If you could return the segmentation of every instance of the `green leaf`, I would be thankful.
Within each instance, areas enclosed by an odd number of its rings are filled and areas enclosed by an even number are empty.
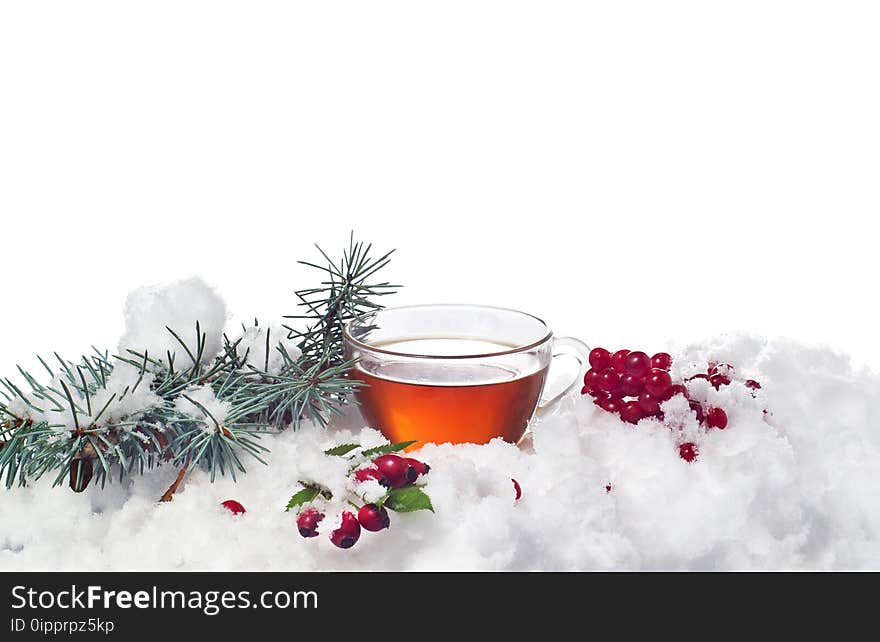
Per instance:
[[[355,449],[359,448],[361,446],[358,444],[343,444],[324,451],[324,454],[334,456],[343,456]]]
[[[315,487],[307,487],[294,494],[289,501],[285,509],[286,512],[298,507],[303,504],[313,501],[321,492],[319,488]]]
[[[411,441],[400,442],[372,448],[365,450],[362,454],[367,457],[370,457],[374,455],[380,455],[387,454],[403,450],[408,447],[416,443],[416,439]]]
[[[420,487],[411,486],[392,490],[388,494],[383,504],[387,508],[399,512],[412,512],[420,510],[427,510],[434,511],[430,498]]]

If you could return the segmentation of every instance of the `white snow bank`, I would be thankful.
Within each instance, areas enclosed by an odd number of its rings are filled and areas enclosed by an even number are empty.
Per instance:
[[[373,431],[339,425],[326,431],[312,426],[263,438],[272,450],[267,468],[254,461],[237,485],[227,478],[211,485],[204,473],[193,474],[171,504],[155,503],[176,474],[171,467],[102,491],[91,487],[81,495],[41,482],[27,489],[0,490],[0,569],[623,569],[880,568],[880,375],[851,369],[846,359],[829,351],[782,341],[767,343],[749,337],[712,341],[672,352],[678,369],[715,359],[734,364],[739,372],[764,385],[756,399],[740,384],[704,392],[729,413],[727,430],[693,431],[701,454],[691,465],[677,455],[676,434],[652,420],[632,428],[594,406],[588,398],[574,398],[534,427],[534,453],[497,441],[485,446],[426,445],[414,455],[433,466],[426,485],[437,513],[391,514],[391,529],[377,533],[364,532],[355,547],[346,551],[331,546],[324,528],[320,537],[304,540],[297,534],[294,514],[282,511],[300,479],[328,475],[327,484],[339,484],[346,466],[330,462],[321,450],[346,441],[377,444],[381,437]],[[219,505],[229,497],[241,501],[249,512],[235,517]],[[524,497],[515,503],[511,477],[521,484]]]

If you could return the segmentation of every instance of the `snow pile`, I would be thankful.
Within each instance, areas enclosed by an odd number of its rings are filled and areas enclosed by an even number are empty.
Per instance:
[[[288,339],[288,331],[280,327],[269,327],[253,326],[245,329],[239,340],[238,347],[238,353],[242,356],[246,355],[245,364],[262,371],[277,374],[285,364],[282,348],[291,361],[296,361],[302,354],[295,341]]]
[[[252,461],[237,485],[227,478],[210,485],[207,474],[195,472],[169,505],[155,502],[176,475],[172,467],[101,490],[91,486],[79,496],[44,480],[29,488],[0,491],[0,569],[23,569],[629,569],[880,568],[880,376],[851,369],[846,357],[785,341],[765,342],[752,337],[716,340],[671,351],[681,372],[712,359],[734,364],[738,372],[763,384],[756,398],[741,384],[703,391],[708,401],[726,408],[730,421],[727,430],[703,431],[682,411],[683,432],[697,442],[700,457],[690,465],[678,456],[677,445],[683,436],[653,420],[632,427],[594,406],[589,398],[573,397],[534,426],[533,448],[521,448],[499,441],[483,446],[426,445],[413,455],[431,465],[426,488],[437,512],[392,513],[390,530],[364,534],[352,550],[337,549],[328,541],[329,525],[320,528],[322,536],[305,541],[297,533],[294,514],[282,510],[302,478],[341,484],[347,467],[321,451],[339,443],[355,441],[367,446],[381,443],[381,436],[351,415],[327,430],[311,426],[264,437],[263,443],[271,448],[268,468]],[[219,504],[230,497],[241,501],[249,512],[234,517]],[[524,496],[516,502],[511,477],[519,480]]]

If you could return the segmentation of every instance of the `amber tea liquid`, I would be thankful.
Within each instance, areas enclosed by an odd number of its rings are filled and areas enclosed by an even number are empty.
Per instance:
[[[497,366],[454,359],[439,359],[431,363],[409,361],[388,356],[388,361],[374,367],[370,372],[359,365],[351,374],[368,385],[356,392],[367,425],[380,429],[391,442],[417,440],[421,443],[485,443],[498,436],[515,444],[522,436],[535,410],[545,382],[548,367],[541,368],[537,360],[523,361],[518,368]],[[431,338],[385,343],[374,347],[411,354],[444,355],[492,353],[512,348],[492,341]]]

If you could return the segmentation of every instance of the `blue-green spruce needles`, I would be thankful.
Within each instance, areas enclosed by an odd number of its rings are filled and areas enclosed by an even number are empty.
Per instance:
[[[262,432],[299,426],[304,419],[324,424],[333,416],[341,414],[358,382],[346,377],[354,362],[345,360],[342,347],[343,323],[382,307],[376,299],[395,291],[399,286],[374,282],[374,275],[389,263],[390,252],[375,259],[370,257],[371,246],[352,240],[337,263],[318,248],[325,263],[300,262],[324,274],[319,286],[295,292],[304,313],[284,318],[301,320],[303,329],[287,326],[289,340],[302,354],[294,354],[266,328],[265,363],[254,365],[239,340],[225,336],[220,354],[205,359],[206,335],[197,322],[193,336],[184,338],[175,329],[167,328],[181,349],[159,356],[134,346],[118,356],[96,350],[74,362],[55,354],[52,360],[39,359],[49,378],[45,382],[19,367],[22,384],[0,377],[0,479],[7,488],[49,475],[56,486],[67,482],[72,491],[81,492],[92,482],[102,487],[109,481],[140,474],[166,463],[179,468],[178,478],[162,499],[168,501],[183,478],[195,467],[207,471],[212,481],[219,475],[244,473],[247,457],[266,463],[260,456],[268,450],[258,441]],[[207,393],[226,409],[221,418],[198,399]],[[280,356],[280,366],[269,368],[269,354]]]

